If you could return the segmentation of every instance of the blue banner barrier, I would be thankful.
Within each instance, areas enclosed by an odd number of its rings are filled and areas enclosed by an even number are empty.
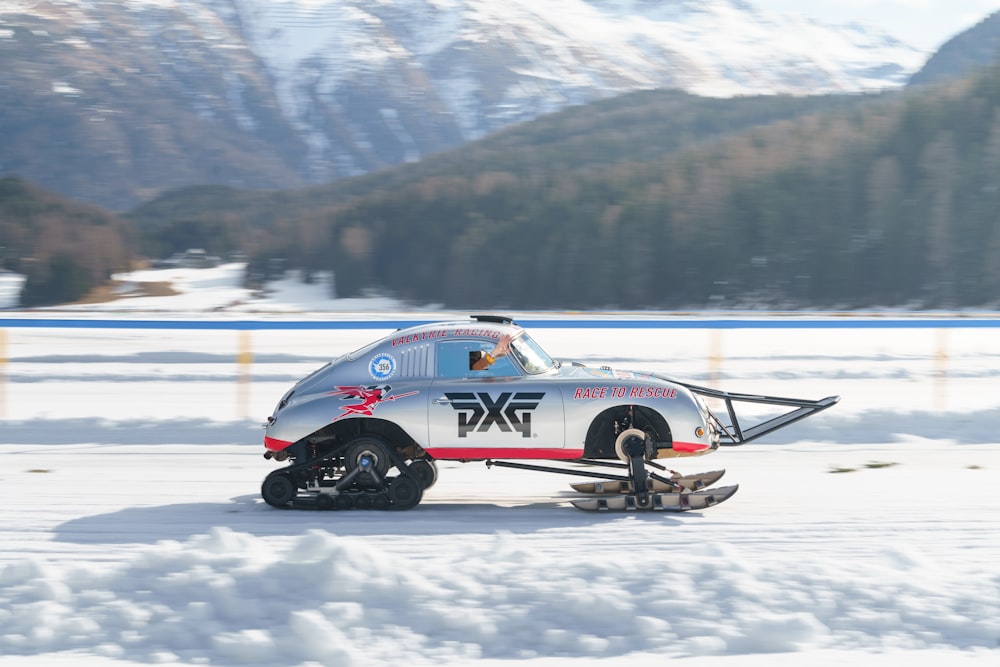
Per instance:
[[[552,318],[515,318],[516,322],[526,328],[559,328],[676,329],[933,329],[1000,328],[1000,317],[958,317],[940,318],[928,317],[890,318],[832,317],[803,319],[783,317],[750,319],[730,319],[666,318],[658,317],[600,318],[564,316]],[[160,330],[222,330],[243,331],[266,330],[317,330],[396,329],[437,321],[438,319],[304,320],[213,320],[38,318],[0,318],[0,328],[54,328]],[[453,319],[454,315],[448,314],[440,319]]]

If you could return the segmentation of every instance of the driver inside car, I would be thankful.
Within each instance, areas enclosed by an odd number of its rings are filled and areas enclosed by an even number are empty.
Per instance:
[[[469,366],[470,370],[485,370],[495,362],[497,358],[505,356],[510,352],[511,335],[502,335],[493,350],[489,352],[479,351],[470,351],[469,356]]]

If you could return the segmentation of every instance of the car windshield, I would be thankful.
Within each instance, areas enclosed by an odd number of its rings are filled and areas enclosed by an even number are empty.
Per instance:
[[[548,355],[534,340],[525,333],[511,340],[510,347],[511,352],[528,374],[544,373],[554,367],[555,363]]]

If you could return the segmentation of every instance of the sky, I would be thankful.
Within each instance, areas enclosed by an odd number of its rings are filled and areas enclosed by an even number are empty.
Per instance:
[[[859,21],[874,27],[884,28],[888,33],[910,45],[923,50],[933,50],[958,33],[973,26],[1000,8],[1000,2],[993,0],[827,0],[820,2],[804,2],[800,0],[750,0],[751,4],[763,10],[772,10],[837,23]]]

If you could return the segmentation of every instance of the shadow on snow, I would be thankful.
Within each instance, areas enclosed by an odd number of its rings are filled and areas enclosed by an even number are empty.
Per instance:
[[[700,518],[701,512],[685,512],[683,519],[671,512],[583,512],[558,499],[511,506],[480,502],[459,503],[426,501],[415,508],[403,511],[354,510],[350,511],[318,511],[274,508],[265,504],[257,494],[234,497],[229,503],[193,503],[131,508],[69,520],[54,529],[56,541],[85,544],[153,543],[163,540],[184,541],[218,526],[260,537],[295,536],[314,529],[324,530],[343,536],[382,536],[516,533],[527,534],[550,529],[581,528],[627,520],[647,522],[658,526],[675,525]]]

